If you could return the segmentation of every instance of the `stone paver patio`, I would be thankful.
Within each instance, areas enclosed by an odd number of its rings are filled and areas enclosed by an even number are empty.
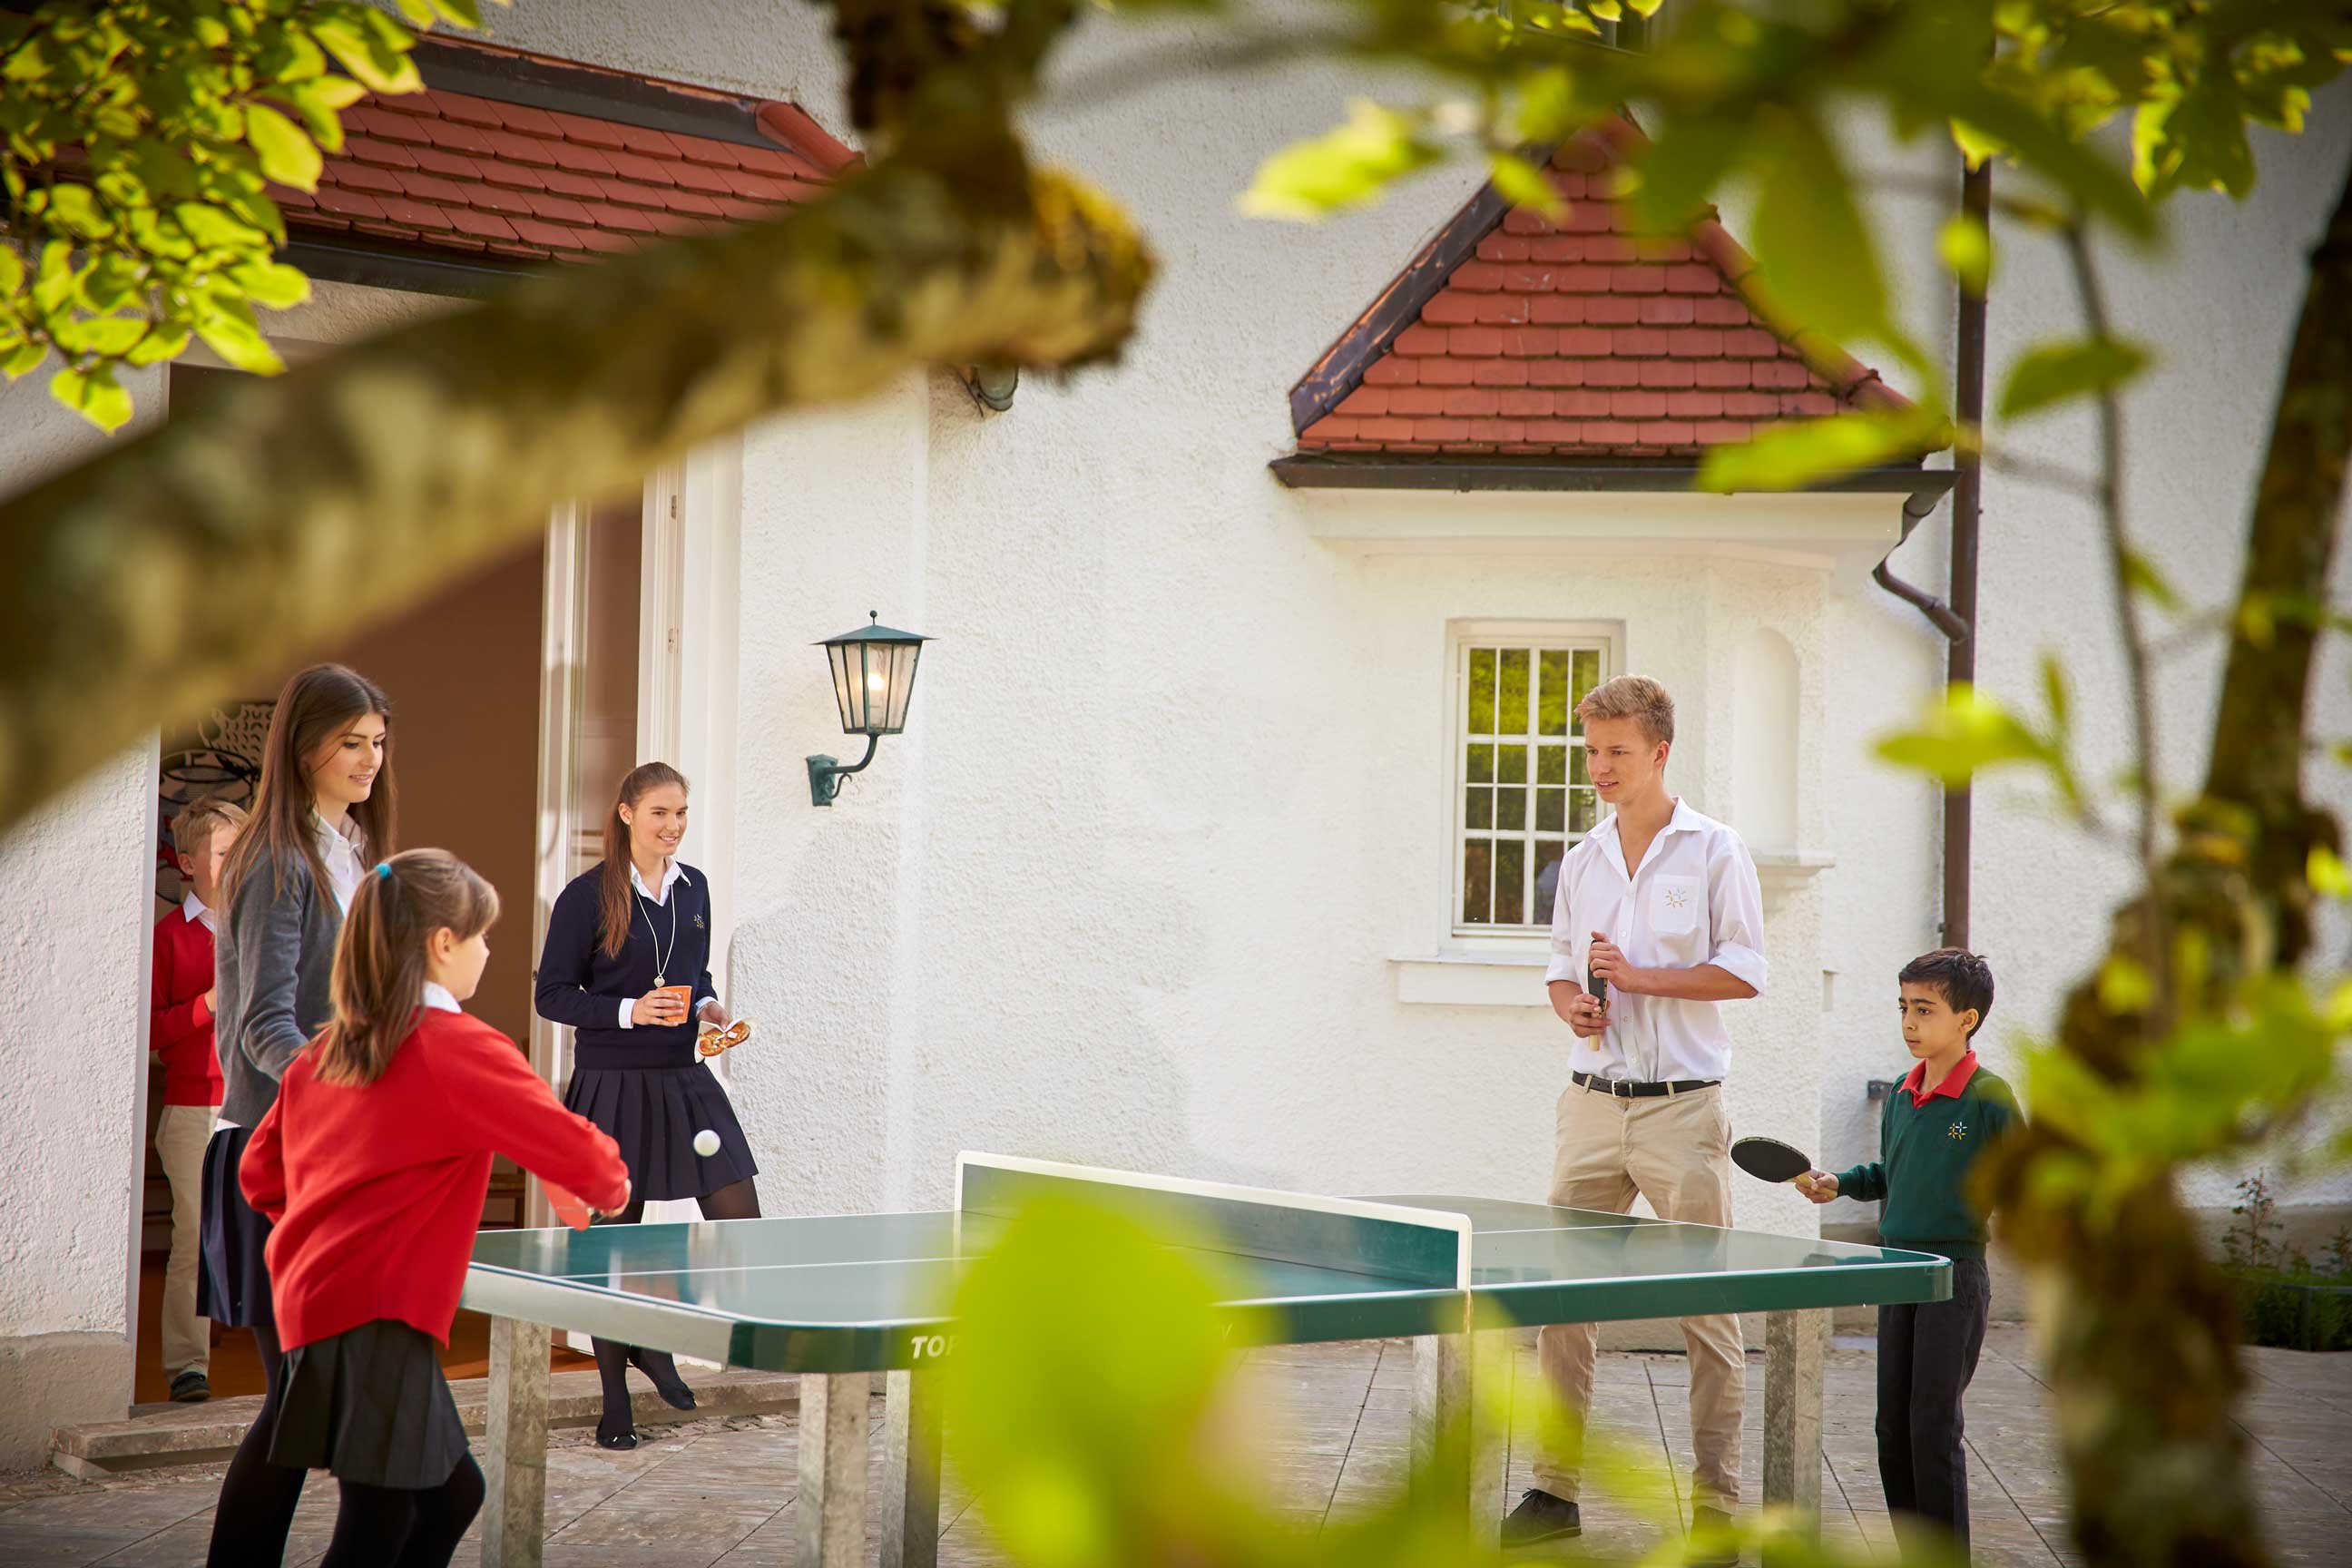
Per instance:
[[[549,1568],[772,1568],[793,1562],[796,1435],[791,1415],[708,1420],[666,1429],[632,1455],[602,1453],[581,1430],[558,1433],[549,1464]],[[1249,1401],[1264,1414],[1273,1459],[1265,1467],[1275,1504],[1305,1521],[1342,1517],[1403,1483],[1409,1443],[1411,1352],[1402,1342],[1290,1348],[1253,1357]],[[2243,1413],[2273,1541],[2283,1562],[2352,1564],[2352,1357],[2251,1351],[2252,1379]],[[200,1564],[221,1469],[214,1465],[79,1482],[58,1472],[0,1479],[0,1563]],[[2046,1393],[2031,1371],[2021,1330],[1994,1328],[1968,1404],[1976,1562],[1988,1566],[2071,1563]],[[1582,1557],[1615,1563],[1634,1560],[1687,1511],[1688,1439],[1685,1364],[1678,1356],[1604,1352],[1597,1373],[1593,1431],[1631,1457],[1630,1497],[1587,1499]],[[1840,1339],[1829,1355],[1824,1433],[1824,1535],[1843,1544],[1892,1543],[1874,1464],[1873,1361],[1868,1339]],[[942,1564],[985,1568],[1001,1563],[966,1495],[950,1479],[943,1512]],[[335,1489],[321,1476],[307,1489],[286,1562],[314,1563],[331,1531]],[[1751,1492],[1760,1484],[1761,1363],[1751,1356],[1745,1471]],[[1508,1496],[1528,1483],[1529,1447],[1522,1430],[1507,1453]],[[1533,1376],[1531,1348],[1519,1345],[1517,1376]]]

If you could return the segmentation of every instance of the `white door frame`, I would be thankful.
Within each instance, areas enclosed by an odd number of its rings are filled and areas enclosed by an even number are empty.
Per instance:
[[[637,761],[667,760],[695,783],[691,857],[710,875],[712,970],[725,994],[733,910],[733,763],[736,735],[737,572],[740,485],[740,446],[730,439],[656,470],[644,486],[637,671]],[[572,798],[587,637],[585,584],[590,506],[575,500],[551,513],[547,534],[540,733],[539,804],[532,939],[534,955],[542,944],[553,901],[573,875],[580,836],[602,825],[583,821]],[[566,1030],[534,1016],[530,1050],[534,1068],[559,1091],[563,1079]],[[541,1183],[529,1182],[525,1224],[551,1224]]]

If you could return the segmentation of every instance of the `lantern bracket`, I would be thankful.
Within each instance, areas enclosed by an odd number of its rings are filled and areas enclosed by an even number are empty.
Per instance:
[[[860,772],[871,763],[878,747],[879,735],[869,735],[866,753],[859,763],[851,766],[843,766],[833,756],[821,754],[811,755],[806,758],[814,806],[829,806],[833,805],[843,782],[850,775]]]

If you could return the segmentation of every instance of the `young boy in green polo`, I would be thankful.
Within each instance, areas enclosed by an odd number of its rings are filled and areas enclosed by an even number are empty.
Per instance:
[[[1995,992],[1990,965],[1975,952],[1945,948],[1913,960],[1898,974],[1903,1037],[1916,1066],[1885,1102],[1879,1160],[1833,1174],[1812,1170],[1793,1184],[1817,1205],[1840,1197],[1885,1202],[1879,1230],[1886,1247],[1939,1254],[1953,1261],[1953,1296],[1946,1301],[1879,1308],[1876,1431],[1881,1479],[1889,1510],[1935,1521],[1951,1532],[1965,1554],[1969,1535],[1961,1398],[1978,1363],[1990,1307],[1986,1219],[1969,1203],[1967,1182],[1976,1160],[2020,1122],[2021,1113],[2009,1084],[1979,1065],[1970,1040],[1990,1012]]]

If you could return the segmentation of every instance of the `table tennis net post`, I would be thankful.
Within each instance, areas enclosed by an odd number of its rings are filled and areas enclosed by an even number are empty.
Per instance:
[[[1120,1213],[1172,1237],[1191,1238],[1230,1254],[1377,1278],[1407,1288],[1454,1289],[1468,1286],[1470,1226],[1466,1216],[1438,1211],[968,1152],[958,1158],[958,1205],[960,1214],[1007,1220],[1027,1205],[1044,1199],[1072,1200]]]

